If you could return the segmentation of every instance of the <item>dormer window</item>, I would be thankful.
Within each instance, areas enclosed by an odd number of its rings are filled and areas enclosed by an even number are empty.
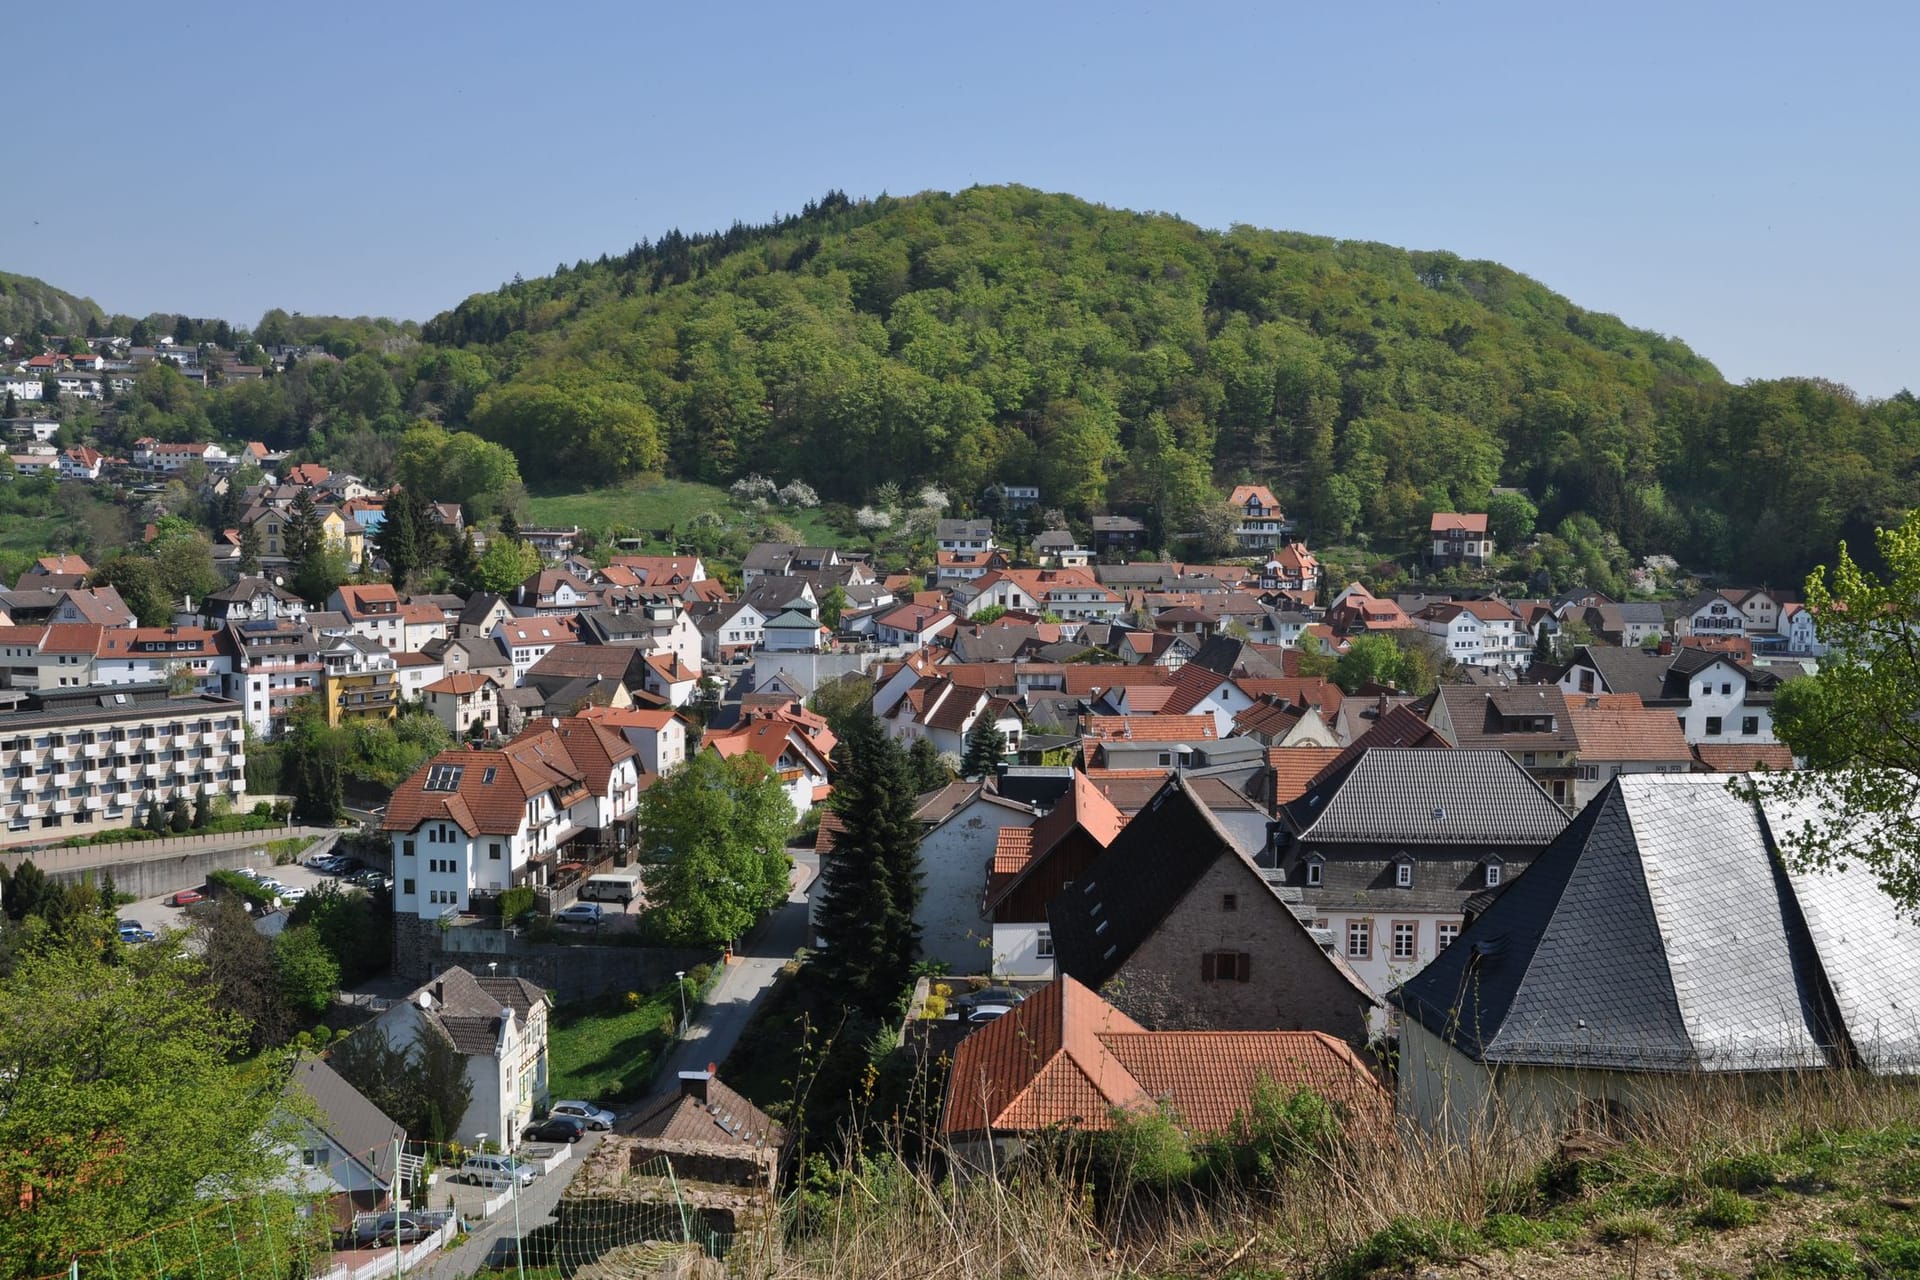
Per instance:
[[[1411,860],[1403,858],[1397,861],[1395,865],[1395,885],[1399,888],[1411,888],[1413,884],[1413,864]]]
[[[1502,884],[1503,876],[1503,864],[1497,861],[1491,861],[1485,865],[1485,887],[1497,887]]]
[[[1324,860],[1316,855],[1309,858],[1306,863],[1306,882],[1309,887],[1318,887],[1322,884],[1323,876]]]

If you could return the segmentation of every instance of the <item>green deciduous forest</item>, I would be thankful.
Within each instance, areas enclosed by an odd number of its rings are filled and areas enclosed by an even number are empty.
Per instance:
[[[1487,510],[1491,486],[1521,487],[1570,559],[1672,554],[1690,567],[1793,582],[1843,538],[1865,547],[1869,529],[1920,503],[1920,406],[1909,393],[1874,402],[1816,378],[1732,384],[1681,342],[1590,312],[1510,269],[1453,255],[1243,227],[1222,232],[1019,187],[984,188],[857,201],[835,192],[771,224],[664,238],[472,297],[421,326],[270,314],[233,342],[314,341],[341,359],[187,396],[161,372],[144,373],[115,429],[123,436],[256,438],[379,480],[395,478],[419,450],[402,439],[423,421],[511,448],[520,473],[474,480],[494,508],[511,499],[518,477],[537,490],[574,489],[650,472],[719,484],[752,473],[804,479],[829,503],[862,504],[879,485],[937,482],[966,504],[992,481],[1039,483],[1047,505],[1080,517],[1104,508],[1147,516],[1156,532],[1203,524],[1225,487],[1244,480],[1270,484],[1313,542],[1402,556],[1434,509]],[[217,341],[222,323],[153,316],[142,323]]]

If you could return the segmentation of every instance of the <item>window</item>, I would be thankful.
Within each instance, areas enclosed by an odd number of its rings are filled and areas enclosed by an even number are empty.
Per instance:
[[[1411,862],[1401,861],[1395,866],[1395,879],[1396,887],[1405,888],[1413,887],[1413,866]]]
[[[1371,952],[1371,922],[1367,920],[1350,920],[1347,925],[1347,956],[1352,959],[1369,959]]]
[[[402,880],[402,894],[406,896],[411,896],[416,893],[415,880],[410,878]]]
[[[1496,862],[1491,862],[1486,865],[1485,872],[1485,882],[1487,887],[1497,887],[1502,883],[1503,875],[1503,864]]]
[[[1578,778],[1583,781],[1598,781],[1598,765],[1580,765],[1578,769]]]
[[[496,841],[490,843],[489,850],[489,856],[490,860],[500,860],[502,856],[502,847],[500,843]]]
[[[1705,733],[1709,736],[1716,736],[1723,732],[1723,721],[1721,717],[1715,716],[1708,716],[1705,722]]]
[[[1413,960],[1416,955],[1418,926],[1416,922],[1397,921],[1392,924],[1392,958],[1397,961]]]
[[[1443,951],[1455,941],[1460,931],[1461,926],[1454,922],[1442,922],[1437,925],[1437,951]]]
[[[1250,957],[1247,953],[1230,951],[1203,952],[1202,961],[1202,982],[1246,982],[1250,980]]]
[[[1730,696],[1732,692],[1732,685],[1728,682],[1723,682],[1720,691],[1723,696]]]
[[[410,839],[402,840],[402,855],[406,857],[411,857],[415,855],[415,845],[414,841]]]
[[[1306,865],[1306,882],[1309,887],[1317,887],[1322,884],[1323,862],[1317,858],[1311,858]]]
[[[1170,752],[1160,752],[1158,758],[1159,766],[1166,767],[1172,765],[1172,757]]]
[[[1757,735],[1759,731],[1759,716],[1750,715],[1742,717],[1741,730],[1742,735],[1749,736]]]
[[[1531,768],[1536,766],[1536,753],[1532,752],[1524,752],[1522,761],[1523,767]]]
[[[1037,938],[1036,953],[1039,958],[1050,959],[1054,957],[1054,949],[1052,936],[1049,930],[1039,930]]]
[[[1233,893],[1227,893],[1222,895],[1221,904],[1221,909],[1225,912],[1232,912],[1237,911],[1237,894]]]

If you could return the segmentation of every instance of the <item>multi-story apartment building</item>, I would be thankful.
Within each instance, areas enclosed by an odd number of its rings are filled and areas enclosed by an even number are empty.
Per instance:
[[[397,713],[400,695],[395,658],[381,643],[358,634],[331,636],[321,650],[323,698],[330,726],[365,719],[393,719]]]
[[[230,655],[231,669],[226,676],[225,696],[244,705],[247,724],[262,740],[278,736],[297,702],[317,694],[323,669],[319,654],[320,644],[313,629],[303,621],[283,616],[229,622],[220,636],[220,645]]]
[[[212,797],[234,799],[245,793],[245,727],[239,703],[202,694],[171,696],[164,684],[39,691],[25,695],[0,715],[0,842],[18,844],[134,825],[156,806],[166,806],[177,797],[197,802]]]

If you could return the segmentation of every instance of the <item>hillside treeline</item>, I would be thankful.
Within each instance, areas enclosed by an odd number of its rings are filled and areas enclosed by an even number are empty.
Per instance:
[[[1528,489],[1545,529],[1583,513],[1631,550],[1782,583],[1920,499],[1920,410],[1910,394],[1871,404],[1828,382],[1785,380],[1734,387],[1684,344],[1581,309],[1534,281],[1490,262],[1243,227],[1213,233],[1168,216],[1117,211],[1016,186],[857,201],[837,193],[773,224],[663,239],[472,297],[412,333],[374,335],[341,366],[280,388],[256,383],[210,394],[246,405],[205,411],[207,422],[279,443],[323,445],[375,470],[382,441],[423,416],[509,446],[530,485],[567,485],[653,470],[720,483],[749,472],[805,478],[829,500],[858,504],[880,483],[937,481],[965,500],[993,480],[1040,483],[1050,507],[1140,511],[1171,530],[1241,479],[1271,483],[1320,544],[1362,542],[1383,554],[1407,551],[1433,509],[1481,509],[1495,484]]]

